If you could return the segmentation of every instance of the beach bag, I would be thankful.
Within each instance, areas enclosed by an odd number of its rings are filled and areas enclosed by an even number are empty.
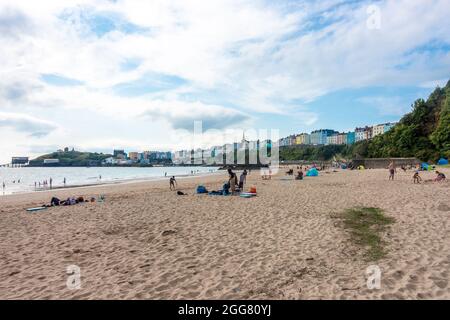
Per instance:
[[[228,195],[229,193],[230,185],[227,183],[226,182],[223,186],[223,195]]]
[[[257,187],[252,186],[250,189],[249,193],[257,194],[255,193],[257,193],[256,188]]]
[[[203,186],[201,185],[197,187],[197,194],[201,194],[208,193],[207,189]]]

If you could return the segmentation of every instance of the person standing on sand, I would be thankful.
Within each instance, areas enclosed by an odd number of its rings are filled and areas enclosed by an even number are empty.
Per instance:
[[[244,183],[245,185],[246,181],[248,173],[246,169],[244,169],[243,173],[242,173],[244,177]]]
[[[65,188],[66,185],[66,178],[64,176],[63,182]]]
[[[177,184],[177,180],[176,182],[175,176],[172,176],[170,179],[170,190],[176,190]]]
[[[52,183],[53,181],[51,177],[50,177],[49,181],[50,189],[52,189]]]
[[[229,179],[229,185],[231,190],[231,194],[234,195],[235,193],[237,181],[237,175],[233,172],[231,168],[228,169]]]
[[[5,193],[5,188],[6,186],[4,180],[3,182],[3,193]]]
[[[393,161],[389,164],[388,170],[389,168],[389,180],[394,180],[394,178],[396,171],[395,165]]]

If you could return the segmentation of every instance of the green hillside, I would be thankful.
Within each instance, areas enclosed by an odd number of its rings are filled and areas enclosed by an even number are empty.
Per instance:
[[[35,159],[30,161],[30,166],[42,166],[45,159],[59,159],[59,166],[91,166],[100,165],[103,160],[107,158],[113,156],[109,154],[97,153],[86,152],[72,151],[68,151],[66,152],[55,152],[41,156]]]

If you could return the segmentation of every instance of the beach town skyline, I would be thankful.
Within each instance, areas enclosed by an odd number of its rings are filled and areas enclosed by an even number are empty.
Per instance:
[[[274,140],[270,135],[273,130],[236,129],[225,131],[214,130],[214,135],[223,134],[222,140],[228,142],[221,145],[211,145],[206,148],[201,148],[208,142],[203,141],[203,136],[201,120],[193,123],[193,136],[185,140],[190,141],[191,147],[180,150],[170,150],[166,151],[158,150],[136,150],[125,147],[115,148],[109,152],[104,152],[113,156],[104,160],[104,164],[118,164],[129,165],[135,163],[150,163],[146,160],[174,160],[174,164],[191,163],[186,159],[191,157],[191,152],[195,152],[194,157],[198,156],[198,151],[202,153],[201,159],[205,153],[210,153],[208,157],[214,157],[219,152],[226,149],[230,150],[239,149],[257,149],[257,143],[267,141],[274,143],[276,142],[278,147],[301,145],[340,145],[344,144],[349,145],[360,141],[369,140],[376,136],[387,132],[394,126],[396,122],[387,123],[357,127],[353,131],[343,132],[339,132],[333,129],[317,129],[310,132],[312,133],[297,133],[278,139],[278,133]],[[28,163],[31,158],[25,155],[17,156],[11,157],[9,164],[22,165]],[[93,152],[104,153],[95,149],[85,150],[71,146],[50,151],[59,153],[73,151]],[[242,139],[236,139],[242,131]],[[201,127],[196,129],[196,125]],[[257,137],[252,139],[250,137]]]

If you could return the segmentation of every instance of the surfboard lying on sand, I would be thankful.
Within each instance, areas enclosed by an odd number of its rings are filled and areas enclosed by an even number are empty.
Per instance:
[[[37,207],[33,208],[30,208],[26,209],[26,211],[31,212],[39,211],[47,209],[47,207]]]
[[[243,193],[241,193],[240,196],[245,198],[249,198],[254,197],[258,194],[254,193],[251,193],[245,192]]]

